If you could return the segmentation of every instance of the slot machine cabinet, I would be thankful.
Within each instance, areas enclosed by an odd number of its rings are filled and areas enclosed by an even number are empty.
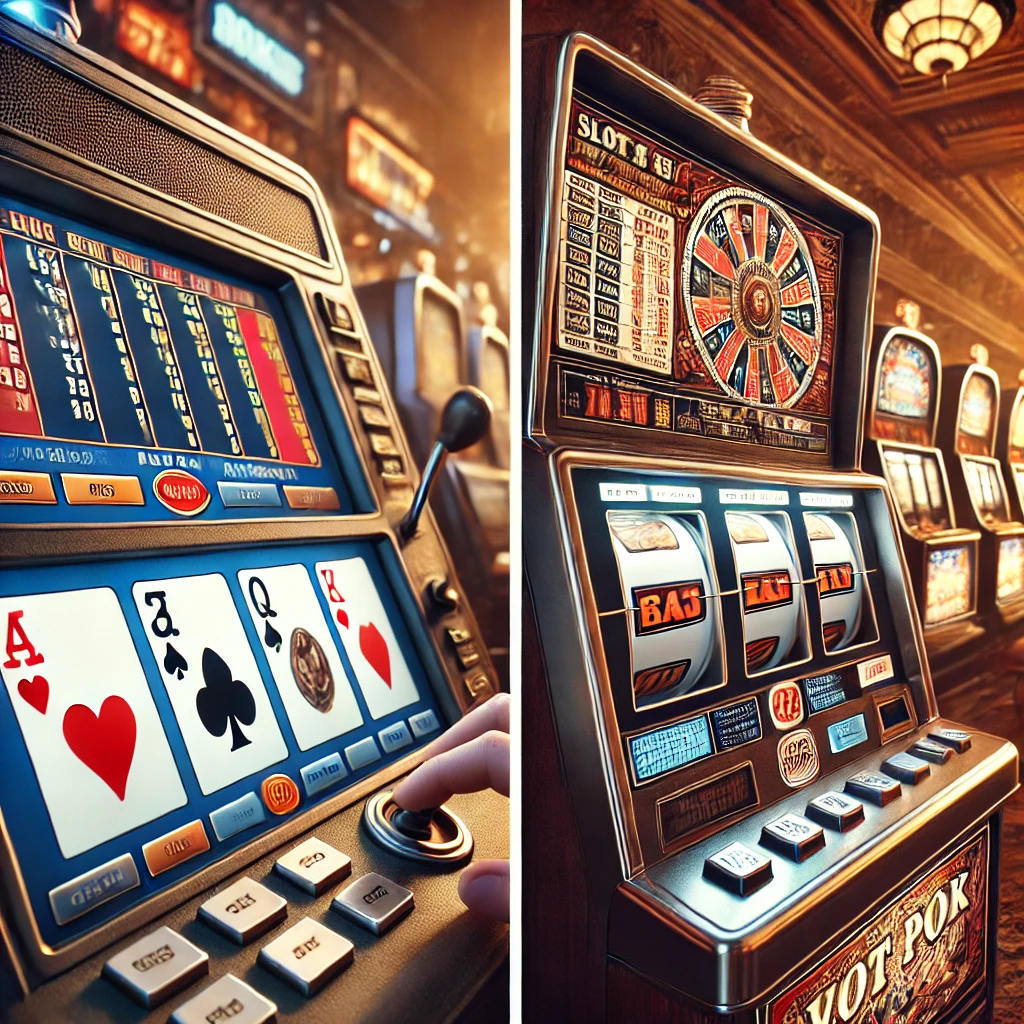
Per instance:
[[[935,444],[940,395],[943,387],[941,357],[937,344],[925,335],[906,326],[875,326],[869,364],[871,379],[868,393],[864,469],[885,478],[895,502],[903,544],[930,659],[940,658],[980,640],[985,630],[976,620],[979,530],[958,528],[942,451]]]
[[[1024,521],[1024,370],[1019,376],[1019,385],[1016,390],[1005,389],[1001,396],[999,426],[997,436],[997,454],[1002,464],[1010,506],[1011,517],[1016,521]]]
[[[476,364],[467,337],[463,304],[458,294],[431,273],[420,273],[358,287],[356,292],[418,466],[422,471],[438,428],[442,408],[456,389],[472,380],[470,370]],[[504,409],[492,411],[492,431],[475,446],[448,459],[431,503],[482,628],[483,637],[507,687],[508,656],[509,472],[500,455],[501,429],[508,419],[507,400]],[[464,654],[472,659],[474,647]]]
[[[467,913],[457,897],[458,870],[472,856],[508,856],[507,804],[493,793],[455,798],[412,835],[393,822],[392,785],[417,764],[427,743],[499,687],[486,650],[464,669],[449,638],[452,630],[478,637],[478,626],[429,510],[407,541],[398,528],[413,498],[412,456],[355,298],[322,194],[302,169],[89,52],[0,16],[0,678],[0,1015],[5,1022],[246,1019],[303,1021],[451,1020],[480,1004],[500,1013],[508,928]]]
[[[470,328],[468,335],[469,367],[469,382],[487,395],[492,404],[491,434],[496,464],[503,469],[509,469],[511,453],[509,415],[510,383],[509,372],[509,338],[495,323],[483,323]]]
[[[526,1020],[861,1024],[907,1013],[922,1021],[981,1021],[991,997],[1000,805],[1017,787],[1017,750],[1003,739],[967,733],[938,716],[892,499],[885,480],[859,471],[878,234],[874,214],[596,39],[576,33],[564,41],[534,40],[524,48],[524,210],[529,214],[525,309],[535,312],[533,344],[528,347],[524,463],[523,773],[524,1014]],[[934,945],[920,946],[916,935],[930,912]],[[959,921],[944,937],[954,884]]]
[[[980,529],[978,565],[978,602],[980,614],[992,616],[1003,625],[1015,623],[1024,615],[1024,523],[1011,518],[1010,500],[1000,462],[995,456],[1000,400],[1000,387],[997,374],[988,365],[988,354],[983,345],[974,345],[971,352],[974,363],[947,367],[938,423],[937,442],[947,456],[950,484],[955,514],[959,524]]]

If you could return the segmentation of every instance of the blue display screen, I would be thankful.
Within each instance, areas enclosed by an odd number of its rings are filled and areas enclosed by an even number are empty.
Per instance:
[[[756,697],[751,699],[711,711],[711,718],[717,745],[720,750],[745,744],[761,737],[761,726]]]
[[[706,715],[629,738],[629,746],[637,781],[646,781],[712,754],[711,734]]]
[[[6,570],[0,578],[0,736],[0,807],[44,943],[60,946],[238,848],[428,741],[445,725],[418,649],[427,641],[400,607],[391,579],[399,579],[398,556],[386,541],[349,541]],[[196,855],[180,860],[183,835]]]
[[[827,730],[832,753],[839,753],[867,741],[869,737],[864,714],[859,714],[829,725]]]
[[[277,293],[0,196],[0,499],[3,520],[15,522],[129,522],[173,519],[181,515],[210,519],[260,518],[360,511],[335,459],[293,335]],[[319,497],[303,505],[294,496],[300,488]],[[307,345],[315,343],[308,322],[299,331]]]

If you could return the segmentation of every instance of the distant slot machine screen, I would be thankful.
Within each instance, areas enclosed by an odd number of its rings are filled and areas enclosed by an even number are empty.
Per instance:
[[[949,546],[928,550],[926,572],[924,621],[926,625],[935,625],[953,621],[973,613],[975,604],[975,568],[972,548],[966,545]]]
[[[5,514],[16,521],[133,520],[168,518],[168,509],[183,515],[230,517],[293,515],[288,487],[330,487],[329,511],[352,512],[352,501],[335,462],[290,329],[276,293],[0,196],[0,469],[9,488],[0,496],[14,503]]]
[[[997,575],[997,601],[1008,602],[1019,598],[1024,592],[1024,538],[1016,536],[1001,540],[999,544]]]
[[[882,445],[883,465],[903,521],[911,531],[926,534],[950,528],[951,523],[942,472],[937,455],[929,451],[916,451]]]
[[[914,339],[904,335],[896,335],[889,340],[880,354],[871,431],[873,437],[881,440],[885,439],[923,446],[931,446],[937,373],[935,360],[928,348]]]
[[[480,358],[480,387],[491,400],[496,411],[508,410],[510,390],[508,366],[508,350],[501,344],[489,338],[485,338]]]
[[[419,392],[433,404],[440,408],[462,384],[462,343],[459,314],[452,304],[429,288],[422,290],[422,305],[420,313],[420,329],[417,347],[419,363]]]
[[[977,372],[971,372],[967,377],[963,390],[958,427],[957,445],[958,451],[966,454],[989,455],[991,448],[991,435],[996,413],[996,385],[989,377]]]
[[[829,461],[837,296],[842,237],[610,114],[581,96],[572,103],[559,229],[558,299],[551,351],[559,368],[560,407],[562,416],[798,451]]]
[[[965,476],[972,501],[979,518],[986,524],[1006,522],[1010,518],[999,463],[993,459],[970,457],[963,460]]]

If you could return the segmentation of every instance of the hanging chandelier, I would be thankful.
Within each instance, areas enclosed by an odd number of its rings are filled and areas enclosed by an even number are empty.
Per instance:
[[[958,71],[992,47],[1012,22],[1016,12],[1015,0],[877,0],[873,19],[875,33],[889,52],[912,65],[922,75],[944,75]]]

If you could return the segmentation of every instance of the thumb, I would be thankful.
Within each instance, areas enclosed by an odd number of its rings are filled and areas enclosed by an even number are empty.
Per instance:
[[[482,860],[473,863],[464,870],[459,880],[459,896],[469,909],[497,920],[508,921],[510,914],[510,866],[508,860]]]

